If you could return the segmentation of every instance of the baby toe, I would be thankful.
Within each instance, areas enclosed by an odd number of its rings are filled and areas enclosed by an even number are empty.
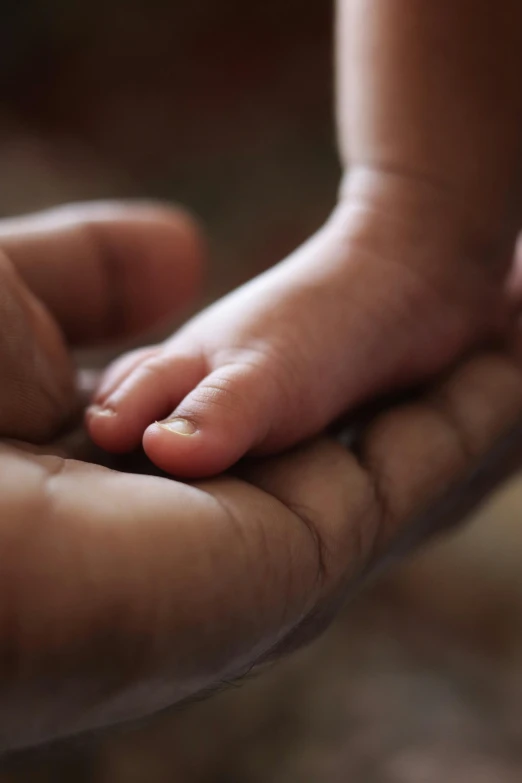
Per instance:
[[[264,438],[272,423],[270,413],[273,397],[270,385],[265,382],[261,367],[236,363],[223,366],[208,375],[175,409],[169,417],[150,426],[145,433],[143,444],[148,457],[160,468],[170,473],[185,477],[200,477],[212,475],[227,469]]]
[[[146,427],[155,420],[164,417],[199,381],[205,372],[199,356],[167,353],[163,351],[150,354],[145,353],[138,364],[131,359],[128,365],[123,364],[107,386],[110,392],[103,397],[97,396],[95,403],[88,410],[86,416],[87,427],[94,442],[106,450],[116,452],[127,452],[139,446]]]
[[[104,372],[93,397],[93,404],[101,406],[108,398],[126,379],[134,370],[147,360],[159,354],[162,349],[158,346],[141,348],[126,353],[114,360]]]

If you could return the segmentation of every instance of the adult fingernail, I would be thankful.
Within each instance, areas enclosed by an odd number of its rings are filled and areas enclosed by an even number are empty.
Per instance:
[[[189,436],[196,433],[196,428],[191,422],[186,419],[178,417],[174,417],[176,418],[168,419],[162,422],[157,422],[158,426],[169,431],[180,435]]]

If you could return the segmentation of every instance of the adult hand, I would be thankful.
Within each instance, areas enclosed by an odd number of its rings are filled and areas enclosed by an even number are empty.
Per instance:
[[[521,450],[522,374],[507,356],[487,354],[470,359],[441,384],[416,401],[381,413],[360,433],[354,454],[334,439],[322,439],[285,456],[247,465],[236,474],[189,486],[157,476],[131,474],[57,456],[55,451],[7,441],[0,448],[0,591],[4,598],[0,607],[0,735],[3,748],[18,747],[143,716],[213,688],[304,642],[321,628],[338,605],[383,558],[458,516],[517,462]],[[59,215],[47,241],[36,241],[28,254],[24,225],[11,240],[10,258],[26,259],[26,280],[49,280],[45,272],[60,256],[63,262],[54,287],[39,292],[69,335],[83,337],[91,307],[86,293],[83,307],[69,308],[70,290],[60,282],[67,273],[67,258],[77,266],[69,280],[85,274],[84,291],[95,291],[94,302],[103,301],[110,280],[89,289],[99,247],[85,242],[89,232],[76,231],[66,254],[59,253],[63,227]],[[143,254],[154,264],[156,230],[147,222],[148,237],[137,228]],[[144,271],[131,265],[124,268],[123,292],[133,290]],[[150,314],[154,295],[160,302],[164,288],[159,284],[146,305]],[[113,250],[124,265],[116,239]],[[160,275],[175,274],[167,264]],[[74,219],[83,226],[81,211]],[[32,268],[28,258],[40,259]]]

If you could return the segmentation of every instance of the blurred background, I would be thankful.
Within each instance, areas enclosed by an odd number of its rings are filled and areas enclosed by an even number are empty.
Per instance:
[[[190,4],[172,0],[90,0],[1,0],[0,53],[0,182],[0,209],[6,214],[34,209],[67,199],[155,197],[181,202],[202,218],[213,248],[208,295],[216,296],[280,258],[320,225],[333,203],[338,176],[333,127],[331,61],[331,4],[316,0],[268,0],[250,5],[238,0],[196,0]]]
[[[202,218],[211,246],[208,282],[202,301],[209,301],[277,261],[320,226],[334,203],[338,177],[333,116],[332,61],[332,4],[323,0],[264,0],[255,4],[232,0],[147,0],[0,0],[0,213],[5,216],[73,200],[100,198],[159,198],[184,204]],[[522,591],[520,511],[522,499],[520,482],[514,481],[462,531],[424,550],[353,603],[319,641],[261,675],[207,701],[157,718],[142,726],[3,760],[0,783],[74,781],[78,783],[265,783],[509,783],[522,780]]]

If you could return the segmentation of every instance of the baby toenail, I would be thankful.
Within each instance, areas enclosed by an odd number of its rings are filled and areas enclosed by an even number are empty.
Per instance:
[[[88,415],[96,416],[111,417],[116,415],[116,411],[109,407],[104,407],[100,405],[91,405],[87,410]]]
[[[196,431],[196,427],[189,421],[183,418],[176,417],[172,419],[161,422],[157,422],[157,425],[173,433],[189,436],[187,435],[193,435]]]

